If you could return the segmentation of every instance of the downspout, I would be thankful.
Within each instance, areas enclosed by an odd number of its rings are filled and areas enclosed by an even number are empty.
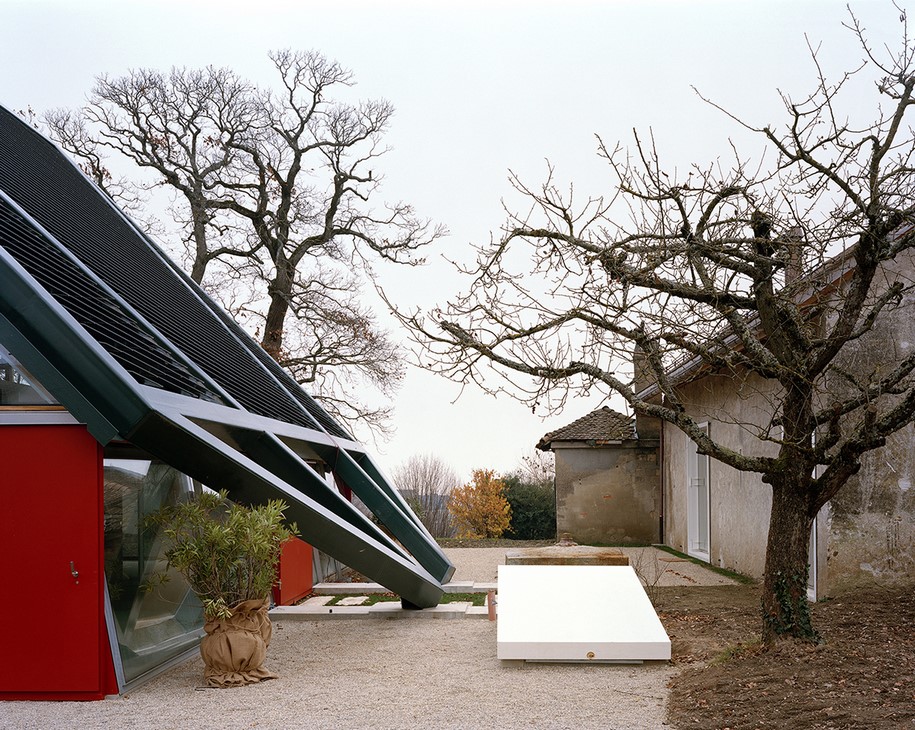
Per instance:
[[[660,425],[659,434],[658,459],[659,463],[659,487],[660,491],[659,528],[659,544],[666,545],[665,532],[665,509],[666,505],[665,498],[665,474],[666,474],[664,457],[665,453],[665,425],[663,421]]]

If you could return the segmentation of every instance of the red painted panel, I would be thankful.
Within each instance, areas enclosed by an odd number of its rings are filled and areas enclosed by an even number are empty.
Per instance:
[[[0,601],[0,625],[5,626],[5,656],[0,665],[0,693],[33,693],[102,694],[100,669],[104,662],[99,646],[104,644],[101,575],[102,548],[101,511],[101,459],[98,445],[82,426],[0,426],[0,497],[4,506],[0,523],[0,553],[4,558],[4,594],[21,597],[16,601]],[[71,563],[78,576],[71,575]]]
[[[313,586],[312,547],[298,538],[293,538],[284,543],[282,549],[278,580],[277,584],[274,588],[274,600],[279,605],[290,605],[311,593]]]

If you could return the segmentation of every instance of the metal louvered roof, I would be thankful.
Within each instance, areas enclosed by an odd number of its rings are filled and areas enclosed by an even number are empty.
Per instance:
[[[0,199],[0,240],[5,250],[54,297],[121,366],[139,383],[195,398],[216,402],[221,400],[205,383],[158,343],[119,303],[69,257],[46,239],[16,210],[5,200]]]
[[[252,413],[321,430],[349,440],[352,436],[312,400],[291,377],[245,335],[195,284],[179,273],[170,260],[130,223],[51,143],[0,106],[0,189],[34,218],[33,219],[243,407]],[[141,382],[173,390],[178,373],[169,373],[164,361],[154,358],[147,347],[134,351],[135,362],[130,374],[143,373]],[[89,307],[85,301],[71,301],[71,313],[81,322],[90,314],[78,310]],[[203,398],[201,390],[187,394]]]
[[[103,444],[119,437],[208,485],[227,489],[234,500],[249,504],[282,497],[289,504],[286,515],[299,524],[304,540],[378,581],[417,607],[435,606],[454,567],[358,443],[145,236],[51,143],[0,105],[0,341]],[[303,445],[321,457],[395,536],[388,536],[343,498],[290,444]]]

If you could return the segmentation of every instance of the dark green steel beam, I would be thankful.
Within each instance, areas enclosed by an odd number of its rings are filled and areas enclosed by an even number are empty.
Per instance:
[[[361,512],[332,487],[314,470],[273,434],[232,428],[232,433],[244,454],[291,486],[333,513],[338,517],[360,531],[373,536],[392,550],[399,551],[399,547]]]
[[[343,481],[367,506],[421,565],[441,582],[447,582],[454,573],[454,567],[436,543],[421,525],[417,527],[417,519],[403,501],[401,497],[382,477],[378,483],[369,476],[347,451],[321,445],[312,445],[326,461],[333,465],[333,470]]]
[[[449,567],[440,579],[442,583],[448,583],[455,571],[455,567],[441,550],[434,538],[421,521],[409,507],[398,490],[392,488],[389,482],[370,455],[366,452],[355,454],[350,452],[350,455],[374,483],[386,494],[402,506],[424,534],[442,560],[446,561]]]
[[[133,380],[127,375],[112,377],[112,372],[122,370],[113,358],[55,301],[43,293],[43,288],[0,246],[0,324],[5,344],[19,361],[76,417],[85,423],[94,437],[102,444],[133,427],[148,410],[148,406],[132,384]]]
[[[257,504],[275,498],[283,499],[288,505],[286,518],[296,522],[303,539],[315,547],[374,579],[416,607],[425,608],[437,605],[443,592],[439,581],[407,556],[392,549],[371,535],[356,528],[218,439],[187,418],[167,418],[158,413],[151,413],[128,438],[130,442],[165,461],[175,468],[215,489],[226,489],[232,499],[244,504]]]

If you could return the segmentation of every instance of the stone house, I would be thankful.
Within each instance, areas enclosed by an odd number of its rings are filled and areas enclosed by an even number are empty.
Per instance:
[[[915,492],[911,489],[915,474],[915,429],[911,423],[888,439],[886,446],[863,455],[861,469],[820,512],[811,531],[808,594],[814,600],[849,590],[911,581],[915,564]],[[695,558],[760,579],[763,575],[772,491],[755,473],[741,472],[698,453],[693,442],[674,425],[660,424],[662,542]],[[692,361],[670,373],[688,414],[708,429],[710,435],[725,446],[746,453],[775,453],[776,445],[759,440],[760,427],[770,422],[774,384],[745,372],[714,373]],[[867,375],[910,354],[915,342],[915,295],[908,293],[897,308],[882,313],[869,333],[846,347],[840,364],[845,373]],[[843,253],[809,278],[811,291],[840,289],[851,264],[849,252]],[[900,259],[884,267],[875,281],[875,296],[897,279],[912,283],[915,265],[911,257]],[[636,366],[638,396],[648,398],[657,391],[644,379],[640,385]],[[834,378],[823,387],[827,396],[850,386]]]
[[[741,472],[698,453],[694,443],[675,426],[639,416],[633,419],[604,407],[543,437],[537,448],[553,450],[556,456],[557,529],[579,542],[660,542],[711,564],[762,579],[771,504],[771,489],[754,473]],[[861,469],[820,512],[811,531],[808,594],[813,600],[851,590],[912,581],[915,561],[915,427],[911,423],[888,439],[886,446],[863,455]],[[716,441],[741,453],[774,453],[777,445],[759,440],[760,428],[771,422],[773,384],[747,372],[712,373],[697,359],[671,370],[670,375],[688,414],[705,427]],[[915,345],[915,294],[905,293],[899,306],[878,316],[872,331],[847,347],[839,364],[846,373],[866,375],[908,356]],[[846,251],[809,276],[808,293],[840,290],[852,261]],[[895,280],[915,282],[915,258],[910,255],[885,266],[875,282],[875,297]],[[634,357],[636,390],[640,398],[656,397],[657,392]],[[827,396],[850,386],[833,378],[824,386]]]
[[[606,407],[602,407],[563,427],[546,434],[537,444],[537,449],[554,451],[555,459],[555,474],[557,535],[568,533],[575,542],[594,544],[652,544],[660,541],[661,494],[659,477],[658,440],[649,434],[636,434],[636,420]]]

